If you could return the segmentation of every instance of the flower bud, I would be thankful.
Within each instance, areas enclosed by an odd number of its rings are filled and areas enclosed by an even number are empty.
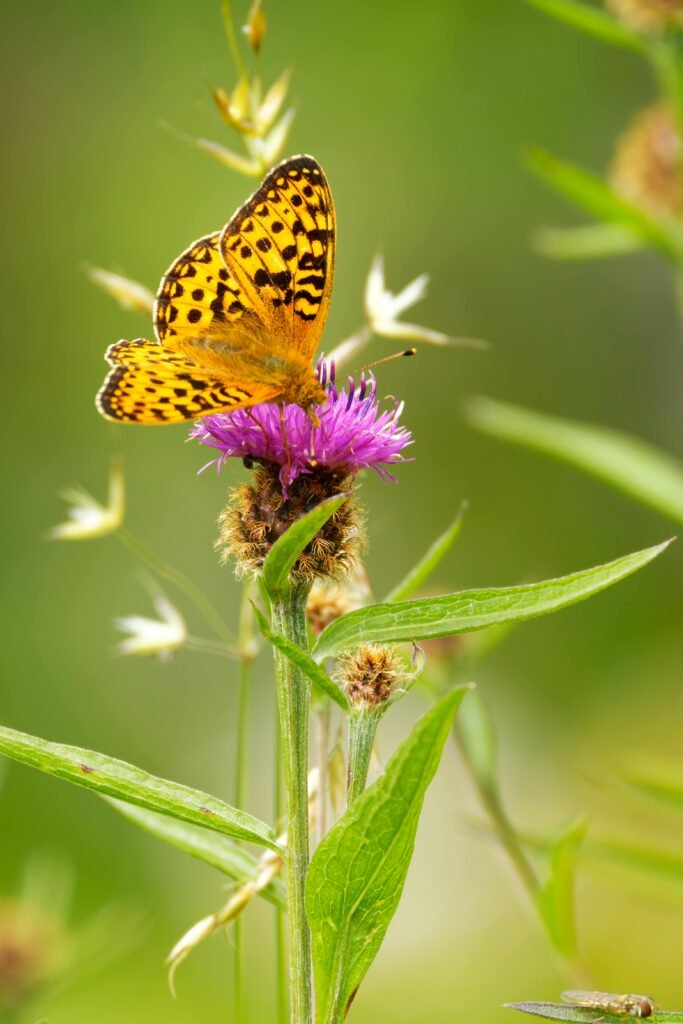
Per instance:
[[[673,114],[665,105],[659,104],[646,109],[637,116],[619,142],[611,173],[612,186],[622,197],[652,215],[662,217],[674,217],[680,215],[681,205],[681,145]]]
[[[683,0],[607,0],[607,6],[617,17],[622,22],[638,31],[651,34],[658,34],[671,25],[683,25]]]
[[[342,655],[338,661],[337,675],[352,705],[366,710],[381,709],[396,692],[405,680],[406,674],[396,653],[392,648],[373,645],[362,645],[355,651]]]
[[[265,36],[267,25],[263,9],[261,0],[253,0],[243,31],[252,50],[255,54],[259,53]]]

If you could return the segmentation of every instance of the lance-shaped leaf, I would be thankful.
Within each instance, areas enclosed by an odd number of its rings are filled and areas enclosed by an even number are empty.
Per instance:
[[[264,562],[262,573],[262,580],[269,594],[274,595],[286,589],[290,572],[298,558],[325,524],[347,499],[348,495],[338,495],[321,502],[314,508],[291,525],[273,545]]]
[[[267,639],[280,650],[298,667],[303,671],[318,689],[332,699],[347,715],[350,709],[348,701],[340,689],[328,675],[326,671],[312,658],[310,654],[297,644],[282,635],[271,630],[265,617],[258,608],[254,607],[254,612],[260,632]]]
[[[469,404],[468,416],[473,425],[491,435],[536,450],[577,467],[644,504],[683,524],[683,464],[673,457],[636,438],[605,427],[549,416],[486,398],[477,398]]]
[[[571,1024],[594,1024],[605,1021],[615,1024],[624,1024],[624,1016],[620,1017],[606,1013],[602,1010],[597,1010],[564,1003],[538,1002],[530,1001],[504,1004],[510,1008],[549,1019],[567,1022]],[[654,1024],[683,1024],[683,1011],[657,1011],[647,1019]]]
[[[635,31],[600,9],[579,0],[527,0],[531,5],[553,16],[564,23],[581,30],[599,40],[627,49],[641,53],[648,53],[647,41]]]
[[[217,869],[240,884],[256,878],[260,870],[258,861],[249,852],[226,837],[209,831],[205,827],[201,829],[131,804],[105,797],[108,803],[128,819],[156,837]],[[286,909],[286,894],[284,885],[277,878],[259,894],[282,909]]]
[[[585,835],[587,824],[583,819],[577,819],[564,829],[552,845],[550,851],[550,873],[548,879],[539,892],[539,908],[547,931],[556,949],[565,956],[573,958],[577,957],[577,946],[574,899],[576,868],[580,846]]]
[[[626,783],[641,793],[683,811],[683,778],[680,773],[675,777],[669,775],[667,778],[661,770],[654,772],[641,770],[635,771],[631,770],[623,777]]]
[[[544,227],[537,230],[532,238],[537,251],[552,259],[572,261],[597,259],[639,252],[645,247],[644,241],[627,228],[619,224],[596,223],[567,228]]]
[[[343,1020],[350,1002],[377,953],[400,898],[412,854],[419,816],[427,787],[435,773],[456,712],[466,690],[462,688],[442,697],[419,722],[388,762],[384,775],[359,797],[326,836],[315,853],[308,873],[306,903],[311,932],[319,1024],[338,1024]]]
[[[550,613],[585,599],[624,578],[655,559],[671,542],[666,542],[626,556],[606,564],[556,579],[509,588],[471,590],[443,596],[389,604],[376,604],[349,613],[333,621],[322,633],[312,651],[313,656],[318,662],[364,643],[381,643],[420,640],[475,631],[497,624],[515,622]]]
[[[94,751],[54,743],[4,727],[0,727],[0,753],[49,774],[102,794],[196,825],[281,852],[273,830],[266,824],[253,816],[201,791],[156,777],[137,767]]]
[[[620,197],[603,179],[571,163],[562,161],[541,150],[533,150],[528,154],[527,163],[531,170],[550,187],[600,220],[621,225],[649,244],[676,260],[680,260],[682,253],[681,242],[666,225],[650,217],[644,212]]]
[[[385,597],[385,602],[401,601],[408,598],[421,588],[439,565],[452,546],[461,531],[464,515],[467,505],[463,503],[450,526],[433,543],[414,567]]]

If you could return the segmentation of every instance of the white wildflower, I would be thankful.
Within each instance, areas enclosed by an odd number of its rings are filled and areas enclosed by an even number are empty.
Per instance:
[[[115,532],[123,523],[125,504],[125,493],[123,471],[120,463],[116,462],[111,466],[108,503],[104,506],[81,488],[67,488],[59,495],[72,506],[68,510],[68,521],[53,527],[47,535],[52,539],[74,540],[91,539]]]
[[[173,652],[183,646],[188,639],[185,621],[179,611],[166,597],[159,588],[152,592],[153,603],[159,618],[153,619],[141,616],[129,616],[116,619],[115,626],[120,630],[130,634],[117,645],[116,651],[120,654],[141,655],[158,654],[162,660],[167,660]]]

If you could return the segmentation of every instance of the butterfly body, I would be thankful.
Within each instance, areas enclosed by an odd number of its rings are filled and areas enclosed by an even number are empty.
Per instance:
[[[261,185],[222,230],[202,237],[181,254],[163,276],[153,311],[156,340],[121,341],[109,347],[106,357],[112,367],[97,397],[97,407],[105,418],[119,422],[154,423],[179,422],[267,402],[294,403],[310,411],[325,400],[325,392],[312,367],[312,359],[319,342],[328,311],[334,270],[335,222],[331,193],[321,168],[312,157],[291,157],[268,174]]]

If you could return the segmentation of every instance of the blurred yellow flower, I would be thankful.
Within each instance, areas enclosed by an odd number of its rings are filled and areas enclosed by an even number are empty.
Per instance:
[[[86,267],[86,272],[90,280],[112,297],[125,309],[151,314],[153,309],[154,301],[154,295],[146,286],[126,277],[96,266]]]
[[[122,525],[125,508],[125,491],[122,465],[117,461],[112,464],[110,474],[108,503],[104,506],[81,488],[69,488],[62,491],[60,495],[71,506],[68,510],[68,520],[52,528],[47,535],[51,539],[74,540],[92,539],[115,532]]]

